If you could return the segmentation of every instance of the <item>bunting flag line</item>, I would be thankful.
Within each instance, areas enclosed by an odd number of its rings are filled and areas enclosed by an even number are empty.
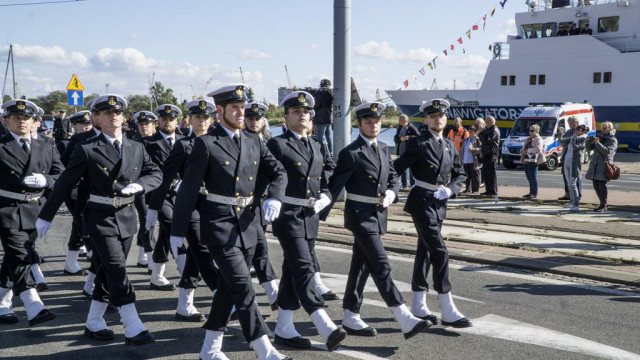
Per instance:
[[[431,63],[428,63],[427,66],[430,70],[433,70],[433,67]]]
[[[456,40],[461,44],[463,44],[463,40],[462,37],[460,37]]]
[[[466,32],[466,36],[470,39],[471,39],[471,30],[467,30]]]
[[[408,79],[403,82],[403,83],[406,89],[407,87],[408,89],[409,83]]]
[[[454,45],[452,44],[451,43],[450,48],[453,52],[455,49]]]
[[[500,5],[503,10],[506,3],[508,0],[502,0],[501,2],[500,0]]]
[[[436,56],[436,58],[435,56],[431,62],[433,65],[434,70],[436,67],[436,60],[438,56]]]
[[[493,17],[496,9],[496,7],[494,6],[491,11],[490,13],[491,17]]]
[[[414,75],[413,78],[415,80],[417,80],[418,76],[417,78],[417,75]]]
[[[425,75],[425,71],[424,67],[420,69],[419,72],[423,75]]]
[[[476,24],[475,23],[472,27],[473,32],[474,31],[477,31],[479,28],[480,27]]]
[[[466,51],[463,47],[462,52],[463,50],[463,54],[466,54]]]
[[[446,48],[443,52],[445,56],[448,56],[448,53]]]
[[[482,17],[483,21],[483,31],[485,31],[486,27],[486,19],[487,15],[486,14]]]

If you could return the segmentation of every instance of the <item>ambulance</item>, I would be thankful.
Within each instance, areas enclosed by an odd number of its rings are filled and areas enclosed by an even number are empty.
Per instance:
[[[596,120],[594,110],[591,104],[583,103],[564,103],[552,106],[542,105],[531,106],[524,109],[514,123],[513,127],[507,132],[507,137],[502,144],[502,163],[505,168],[512,169],[520,165],[520,152],[529,135],[528,130],[530,125],[536,124],[540,126],[540,135],[543,141],[543,150],[546,157],[546,169],[553,170],[559,166],[562,148],[559,142],[558,127],[569,131],[568,118],[573,116],[578,120],[578,124],[584,124],[589,128],[588,136],[595,135]],[[585,150],[584,163],[589,161],[590,155]]]

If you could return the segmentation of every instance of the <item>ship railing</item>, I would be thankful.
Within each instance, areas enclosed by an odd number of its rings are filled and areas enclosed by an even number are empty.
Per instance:
[[[563,5],[562,2],[556,2],[555,7],[553,6],[555,1],[549,0],[528,0],[525,2],[528,6],[529,11],[541,11],[550,9],[555,8],[578,7],[610,3],[617,3],[619,4],[627,2],[623,0],[566,0]]]
[[[494,42],[492,45],[491,49],[493,53],[493,60],[505,60],[509,59],[510,47],[508,43],[506,42]]]

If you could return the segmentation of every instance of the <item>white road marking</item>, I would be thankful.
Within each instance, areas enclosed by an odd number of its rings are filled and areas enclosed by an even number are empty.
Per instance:
[[[476,335],[486,336],[505,340],[536,345],[556,349],[608,359],[631,359],[640,360],[640,355],[575,336],[555,331],[492,314],[489,314],[473,320],[473,327],[460,329],[450,329],[454,331]]]

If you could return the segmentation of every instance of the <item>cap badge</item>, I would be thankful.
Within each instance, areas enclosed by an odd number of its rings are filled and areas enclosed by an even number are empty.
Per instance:
[[[146,115],[145,113],[141,113],[139,116],[139,119],[146,119]]]
[[[306,97],[304,93],[299,93],[298,97],[298,101],[301,103],[305,103],[306,101]]]
[[[239,96],[243,96],[244,92],[243,86],[238,86],[235,91],[235,93]]]
[[[24,110],[26,107],[24,102],[20,101],[19,101],[16,103],[16,107],[20,110]]]
[[[199,108],[202,110],[206,109],[206,102],[203,100],[202,99],[199,103]]]
[[[84,118],[88,120],[90,117],[89,113],[85,113],[84,116]]]
[[[440,107],[440,103],[439,100],[435,100],[432,102],[432,106],[434,109],[438,109]]]
[[[108,100],[108,104],[112,106],[115,106],[117,103],[116,98],[114,96],[110,96]]]
[[[256,112],[260,109],[259,108],[257,104],[253,104],[251,108],[251,111]]]
[[[172,111],[172,110],[171,106],[165,106],[164,112],[167,113],[171,113]]]
[[[371,105],[370,108],[371,111],[378,112],[378,105],[375,103]]]

